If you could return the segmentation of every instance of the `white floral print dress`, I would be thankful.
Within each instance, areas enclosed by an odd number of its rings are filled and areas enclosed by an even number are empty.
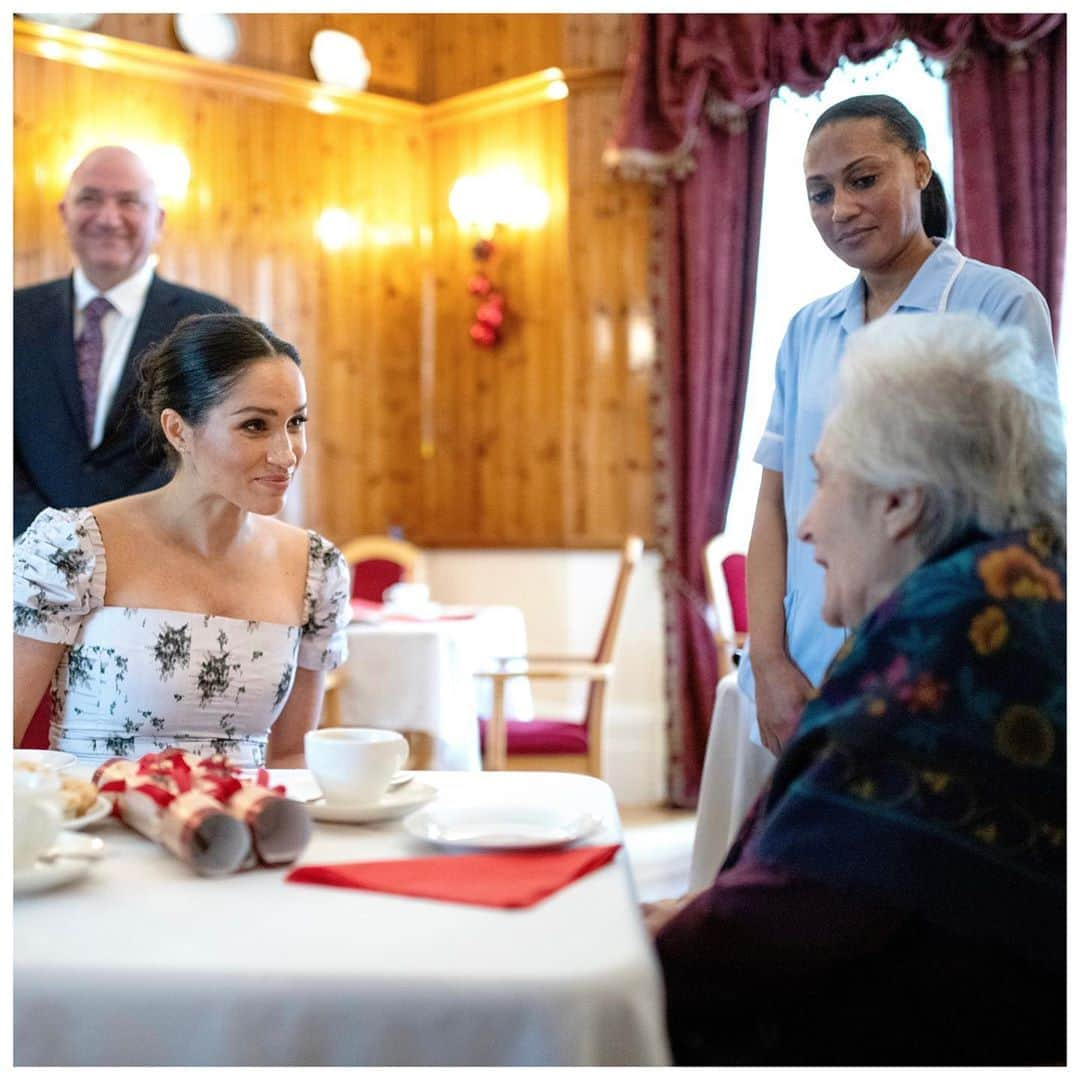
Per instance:
[[[135,757],[175,744],[200,756],[220,751],[244,767],[264,764],[269,730],[288,698],[297,667],[328,671],[340,665],[346,657],[345,627],[350,619],[349,571],[339,550],[315,532],[310,532],[303,626],[167,610],[105,606],[106,558],[97,522],[89,509],[45,509],[19,538],[14,550],[14,631],[20,636],[68,645],[53,679],[50,745],[92,763],[116,756]]]

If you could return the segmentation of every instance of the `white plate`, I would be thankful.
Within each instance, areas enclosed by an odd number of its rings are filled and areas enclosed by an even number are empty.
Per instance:
[[[63,822],[63,828],[69,830],[81,830],[106,818],[110,814],[111,803],[105,796],[99,795],[95,802],[87,812],[77,818],[67,819]]]
[[[71,753],[59,751],[38,749],[14,749],[14,763],[24,762],[59,771],[65,770],[77,762],[77,757]]]
[[[392,777],[389,783],[389,789],[393,790],[402,786],[410,782],[414,779],[414,774],[406,772],[397,772]]]
[[[388,791],[378,802],[369,804],[347,804],[327,803],[322,797],[307,804],[310,815],[319,821],[353,823],[368,823],[400,817],[437,797],[437,791],[432,786],[418,783]]]
[[[85,836],[62,831],[58,836],[52,850],[60,852],[70,852],[71,857],[60,856],[51,861],[38,861],[31,867],[13,872],[13,891],[15,896],[28,895],[48,890],[81,878],[88,872],[92,861],[102,856],[104,845],[100,838]]]
[[[437,804],[414,813],[404,823],[405,828],[416,837],[438,845],[495,850],[555,848],[568,845],[588,835],[601,823],[590,813],[540,806],[521,806],[494,804],[481,805],[447,802]]]

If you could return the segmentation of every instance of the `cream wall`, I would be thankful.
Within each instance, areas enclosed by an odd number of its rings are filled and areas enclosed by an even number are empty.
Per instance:
[[[530,652],[541,654],[590,654],[595,650],[614,585],[619,555],[612,551],[510,550],[443,550],[428,551],[420,571],[430,586],[432,598],[443,603],[513,604],[523,610]],[[621,804],[654,804],[664,800],[664,762],[666,754],[661,595],[659,581],[659,555],[647,551],[631,582],[615,652],[615,676],[608,695],[605,728],[604,774]],[[538,715],[580,717],[583,688],[541,682],[532,684]]]

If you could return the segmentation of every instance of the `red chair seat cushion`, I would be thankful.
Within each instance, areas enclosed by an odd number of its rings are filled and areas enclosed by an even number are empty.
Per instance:
[[[524,754],[585,754],[588,748],[587,732],[583,724],[570,721],[537,718],[531,721],[507,720],[507,755]],[[481,734],[481,747],[485,747],[487,722],[483,718],[480,722]]]
[[[381,604],[386,589],[402,580],[404,575],[404,566],[387,559],[373,558],[360,561],[353,567],[352,598]]]

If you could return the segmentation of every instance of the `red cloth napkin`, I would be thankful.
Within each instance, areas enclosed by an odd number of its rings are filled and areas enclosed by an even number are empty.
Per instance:
[[[615,844],[558,851],[489,853],[368,862],[301,866],[290,872],[284,881],[328,885],[495,907],[516,908],[531,906],[579,878],[611,861],[621,845]]]

